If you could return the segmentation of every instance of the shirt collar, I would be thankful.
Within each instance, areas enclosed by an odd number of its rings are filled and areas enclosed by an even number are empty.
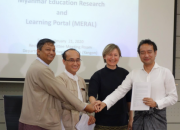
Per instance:
[[[154,66],[153,66],[152,70],[158,68],[160,66],[155,62]],[[142,70],[144,70],[144,67],[142,67]]]
[[[155,64],[153,68],[158,68],[159,66],[155,61]]]
[[[64,71],[67,75],[67,76],[75,81],[78,81],[78,76],[76,75],[74,75],[69,72],[65,69],[65,71]]]
[[[49,67],[49,65],[43,61],[43,60],[38,57],[36,59],[40,61],[42,63],[48,67]]]

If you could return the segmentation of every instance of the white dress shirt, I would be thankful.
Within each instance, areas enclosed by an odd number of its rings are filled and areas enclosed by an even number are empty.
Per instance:
[[[106,97],[106,98],[103,102],[107,105],[107,109],[110,109],[111,105],[112,106],[119,100],[131,89],[134,82],[147,82],[151,83],[151,97],[158,105],[158,109],[162,109],[168,106],[172,105],[176,103],[178,99],[176,87],[173,75],[172,75],[171,71],[166,68],[159,66],[156,62],[150,73],[148,73],[143,69],[145,68],[134,70],[128,74],[126,78],[123,82],[116,90]]]
[[[40,61],[42,63],[48,67],[49,67],[49,65],[43,61],[43,60],[38,57],[36,59]]]

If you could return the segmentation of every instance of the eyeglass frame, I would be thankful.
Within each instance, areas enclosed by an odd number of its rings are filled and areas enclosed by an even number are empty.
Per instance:
[[[79,63],[82,61],[80,58],[75,60],[73,59],[66,60],[64,61],[69,61],[71,63],[76,63],[74,62]],[[77,60],[78,60],[78,61],[77,62]]]

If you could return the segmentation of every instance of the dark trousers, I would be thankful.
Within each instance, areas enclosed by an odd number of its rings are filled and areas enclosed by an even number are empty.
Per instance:
[[[38,126],[29,125],[19,122],[19,130],[48,130],[43,128],[42,128]]]
[[[157,108],[150,108],[150,110],[146,111],[135,111],[135,114],[133,124],[133,130],[167,130],[167,126],[166,113],[166,108],[165,108],[161,110],[155,109]]]

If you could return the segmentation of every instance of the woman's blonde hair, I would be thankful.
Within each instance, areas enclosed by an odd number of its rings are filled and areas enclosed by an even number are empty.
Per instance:
[[[121,57],[121,53],[120,49],[117,45],[113,44],[108,44],[104,49],[102,55],[105,63],[106,63],[106,60],[104,58],[107,54],[111,53],[114,49],[117,49],[120,57]]]

